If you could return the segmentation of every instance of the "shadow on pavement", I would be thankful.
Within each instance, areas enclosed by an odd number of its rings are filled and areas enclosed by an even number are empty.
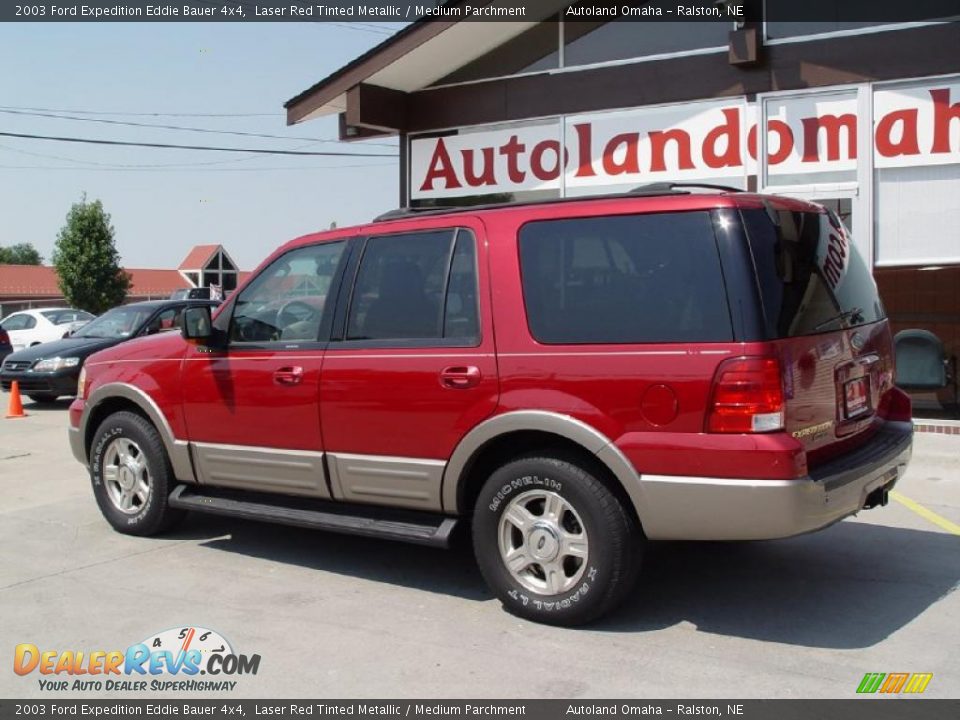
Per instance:
[[[52,402],[37,402],[30,400],[27,396],[22,394],[22,400],[24,411],[28,413],[39,412],[48,412],[52,411],[63,412],[67,410],[73,401],[74,397],[64,397]]]
[[[229,533],[229,537],[212,538],[199,544],[202,546],[338,574],[475,600],[488,600],[492,598],[477,569],[469,542],[458,542],[450,551],[408,544],[221,517],[202,517],[193,513],[180,528],[168,537],[186,538],[198,536],[210,538],[212,534]]]
[[[820,532],[787,540],[737,543],[662,543],[649,545],[639,584],[622,609],[593,628],[611,631],[640,631],[658,629],[686,620],[705,632],[797,645],[838,649],[870,647],[900,629],[956,588],[960,575],[960,539],[947,534],[865,524],[847,521]]]
[[[650,543],[638,585],[620,609],[587,629],[610,632],[646,632],[688,622],[705,632],[803,646],[845,649],[872,646],[899,630],[955,588],[960,578],[960,539],[947,534],[879,526],[847,521],[821,532],[787,540],[734,543]],[[208,538],[200,546],[482,602],[492,598],[477,569],[467,536],[449,551],[385,541],[222,518],[193,516],[172,536]]]

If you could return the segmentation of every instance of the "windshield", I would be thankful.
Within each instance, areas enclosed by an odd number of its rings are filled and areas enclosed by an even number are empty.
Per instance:
[[[88,312],[76,310],[59,310],[57,311],[42,311],[42,315],[54,325],[60,325],[75,322],[82,322],[91,320],[95,317]]]
[[[86,325],[72,336],[74,337],[89,338],[124,338],[132,336],[143,324],[152,313],[152,308],[117,307],[111,310]]]

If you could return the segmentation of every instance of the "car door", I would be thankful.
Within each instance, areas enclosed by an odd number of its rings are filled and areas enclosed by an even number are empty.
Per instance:
[[[323,450],[318,403],[320,371],[334,304],[327,296],[337,290],[348,241],[341,240],[295,248],[276,258],[236,295],[216,320],[216,326],[226,334],[226,347],[189,346],[183,365],[183,407],[195,465],[201,484],[322,497],[330,497],[321,459]]]
[[[31,341],[31,335],[37,324],[37,318],[27,313],[14,313],[4,320],[3,325],[3,329],[7,331],[14,351],[22,350],[30,345]]]
[[[321,414],[333,495],[340,500],[440,511],[443,466],[464,434],[494,411],[498,397],[498,381],[488,294],[480,291],[486,284],[484,235],[480,224],[466,223],[458,227],[440,226],[370,235],[352,256],[321,376]]]

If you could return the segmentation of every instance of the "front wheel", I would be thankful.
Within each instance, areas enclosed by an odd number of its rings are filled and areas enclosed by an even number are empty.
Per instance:
[[[637,523],[619,499],[598,477],[577,463],[553,457],[526,457],[510,462],[493,473],[480,492],[473,515],[473,540],[476,557],[485,580],[509,612],[535,621],[570,626],[591,622],[615,607],[631,589],[639,567],[642,537]]]
[[[90,471],[94,494],[101,512],[114,529],[125,534],[146,536],[158,533],[171,527],[182,518],[184,512],[168,506],[168,496],[176,481],[161,439],[155,427],[143,417],[132,412],[122,411],[108,416],[96,431],[90,451]]]

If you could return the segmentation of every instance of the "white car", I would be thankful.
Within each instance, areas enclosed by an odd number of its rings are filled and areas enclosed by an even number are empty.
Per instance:
[[[0,325],[8,334],[14,352],[45,342],[60,339],[78,329],[95,317],[86,311],[69,308],[39,308],[12,313],[0,321]]]

